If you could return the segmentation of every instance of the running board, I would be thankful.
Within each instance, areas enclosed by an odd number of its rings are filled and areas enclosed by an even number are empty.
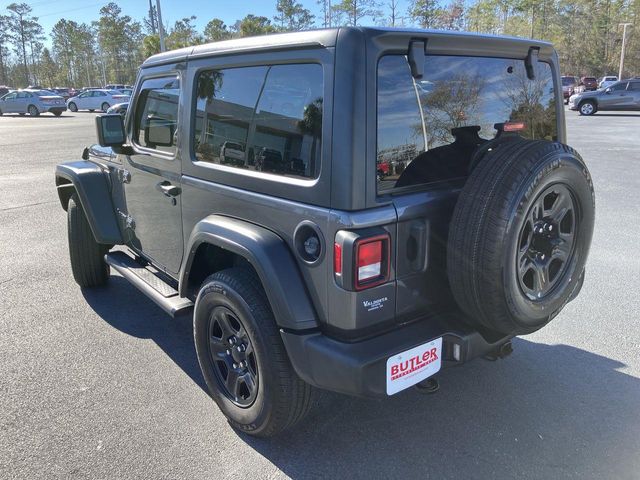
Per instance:
[[[150,267],[146,267],[137,262],[134,258],[121,251],[114,251],[105,255],[105,261],[133,285],[152,300],[166,312],[173,317],[185,313],[193,307],[193,303],[188,299],[180,297],[177,290],[171,285],[161,278],[159,272],[154,272]]]

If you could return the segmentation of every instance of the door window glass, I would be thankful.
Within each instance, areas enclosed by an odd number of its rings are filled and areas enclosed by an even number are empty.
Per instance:
[[[636,91],[640,91],[640,82],[630,82],[628,88],[628,90]]]
[[[197,160],[289,176],[312,178],[318,174],[322,116],[322,66],[315,64],[298,64],[236,68],[204,71],[199,74],[197,82],[196,123],[193,142],[195,156]]]
[[[140,146],[172,154],[176,151],[177,125],[180,90],[179,77],[174,76],[170,77],[147,79],[143,81],[135,108],[133,140]]]
[[[477,57],[427,55],[422,79],[415,80],[410,74],[405,56],[391,55],[381,58],[378,67],[378,146],[377,153],[378,191],[383,192],[402,187],[414,186],[462,178],[468,176],[473,155],[480,146],[499,135],[506,123],[524,138],[555,140],[557,135],[556,108],[554,84],[550,65],[541,61],[535,64],[535,79],[528,78],[523,60]]]
[[[611,90],[614,91],[622,91],[626,90],[627,84],[626,82],[620,82],[622,83],[617,83],[611,86]]]

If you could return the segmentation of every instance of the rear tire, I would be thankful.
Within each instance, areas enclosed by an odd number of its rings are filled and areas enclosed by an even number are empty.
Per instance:
[[[109,276],[109,267],[103,259],[110,247],[97,243],[94,237],[84,211],[75,193],[69,199],[67,211],[68,217],[68,238],[71,267],[75,281],[80,287],[92,287],[101,286],[107,283]]]
[[[68,106],[70,111],[73,112],[77,112],[78,110],[77,106],[74,102],[70,102]]]
[[[274,436],[291,427],[302,419],[309,411],[311,404],[312,387],[301,380],[294,371],[286,352],[272,312],[261,284],[253,271],[245,268],[232,268],[213,274],[205,280],[196,300],[194,315],[194,339],[198,360],[210,394],[233,427],[251,435],[263,437]]]
[[[62,112],[60,111],[55,111],[53,112],[52,112],[54,116],[59,117],[61,116]]]
[[[110,106],[107,102],[104,102],[101,106],[101,110],[104,112],[106,112]]]
[[[545,141],[530,141],[517,137],[487,152],[472,172],[459,197],[450,225],[447,254],[447,268],[452,292],[459,306],[467,316],[468,323],[510,335],[531,333],[545,325],[572,299],[580,284],[592,238],[595,210],[593,187],[588,169],[578,154],[568,146]]]
[[[35,105],[29,105],[28,108],[28,112],[31,117],[36,117],[40,115],[40,113],[38,109]]]

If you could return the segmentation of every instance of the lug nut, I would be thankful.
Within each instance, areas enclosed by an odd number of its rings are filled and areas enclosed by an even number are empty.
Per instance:
[[[232,355],[231,354],[230,350],[226,350],[226,354],[228,355]]]
[[[234,363],[233,364],[233,368],[236,369],[238,368],[238,364]]]
[[[233,345],[236,343],[236,338],[233,336],[229,338],[229,342],[232,346]]]

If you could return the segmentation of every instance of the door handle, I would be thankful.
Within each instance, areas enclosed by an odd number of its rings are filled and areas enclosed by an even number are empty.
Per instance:
[[[181,188],[172,184],[168,181],[164,181],[156,184],[156,189],[168,197],[175,197],[181,194]]]

